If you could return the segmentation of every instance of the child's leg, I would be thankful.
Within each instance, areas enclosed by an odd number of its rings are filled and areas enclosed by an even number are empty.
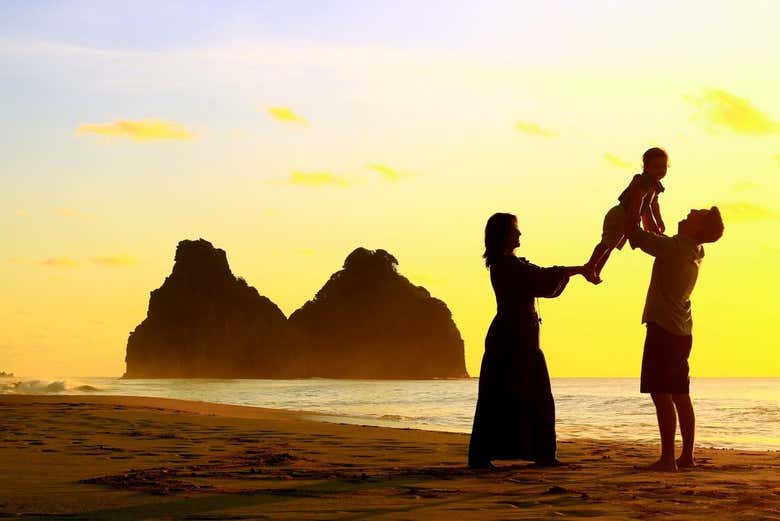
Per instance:
[[[600,242],[595,247],[591,256],[586,265],[594,267],[599,263],[604,253],[607,248],[604,244]]]
[[[590,270],[596,283],[601,282],[600,273],[613,248],[622,246],[622,241],[624,241],[627,213],[626,209],[620,205],[616,205],[609,210],[605,215],[603,224],[601,240],[594,250],[590,260],[587,265]]]
[[[600,242],[600,243],[596,245],[590,259],[586,264],[586,267],[589,268],[584,277],[590,282],[595,283],[601,282],[599,275],[604,263],[608,257],[612,248]]]
[[[604,247],[604,250],[599,260],[595,266],[594,269],[596,277],[600,279],[600,274],[613,249],[613,248],[604,245],[600,245]]]

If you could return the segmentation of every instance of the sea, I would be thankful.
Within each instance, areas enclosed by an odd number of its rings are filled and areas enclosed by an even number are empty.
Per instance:
[[[478,388],[478,379],[416,380],[353,380],[319,379],[286,380],[242,379],[123,379],[115,377],[95,377],[46,379],[26,377],[0,377],[0,394],[97,395],[148,396],[314,412],[318,414],[314,419],[341,423],[468,433],[471,429]],[[691,383],[691,392],[697,416],[697,445],[705,447],[780,451],[780,378],[694,378]],[[556,428],[559,440],[583,438],[644,442],[656,442],[658,437],[654,408],[648,395],[640,395],[638,378],[553,378],[552,385],[556,406]]]

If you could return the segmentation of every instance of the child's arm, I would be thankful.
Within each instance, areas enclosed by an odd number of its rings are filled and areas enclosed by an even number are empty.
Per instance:
[[[650,232],[658,234],[662,233],[658,224],[654,217],[651,207],[648,207],[641,215],[642,226],[644,230]]]
[[[665,225],[661,216],[659,202],[657,193],[652,199],[650,207],[654,221],[659,232],[662,235],[665,231]]]

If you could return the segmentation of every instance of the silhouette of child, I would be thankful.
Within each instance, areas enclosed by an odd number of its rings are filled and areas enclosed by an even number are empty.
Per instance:
[[[596,246],[587,264],[586,277],[590,282],[597,284],[601,282],[600,273],[614,247],[621,250],[626,241],[625,232],[625,222],[630,217],[635,220],[639,214],[644,230],[661,235],[666,229],[661,217],[658,199],[658,195],[665,190],[660,181],[665,177],[668,166],[668,156],[665,150],[655,147],[647,150],[643,155],[643,170],[641,174],[634,175],[629,185],[618,198],[619,204],[611,208],[605,215],[601,241]]]

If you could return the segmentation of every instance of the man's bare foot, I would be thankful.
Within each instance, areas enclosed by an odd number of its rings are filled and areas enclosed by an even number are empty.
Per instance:
[[[655,461],[655,463],[637,468],[640,470],[652,471],[669,472],[676,472],[678,469],[676,464],[674,461],[668,462],[662,460]]]
[[[693,468],[697,466],[697,464],[694,458],[685,456],[680,456],[676,461],[678,468]]]

